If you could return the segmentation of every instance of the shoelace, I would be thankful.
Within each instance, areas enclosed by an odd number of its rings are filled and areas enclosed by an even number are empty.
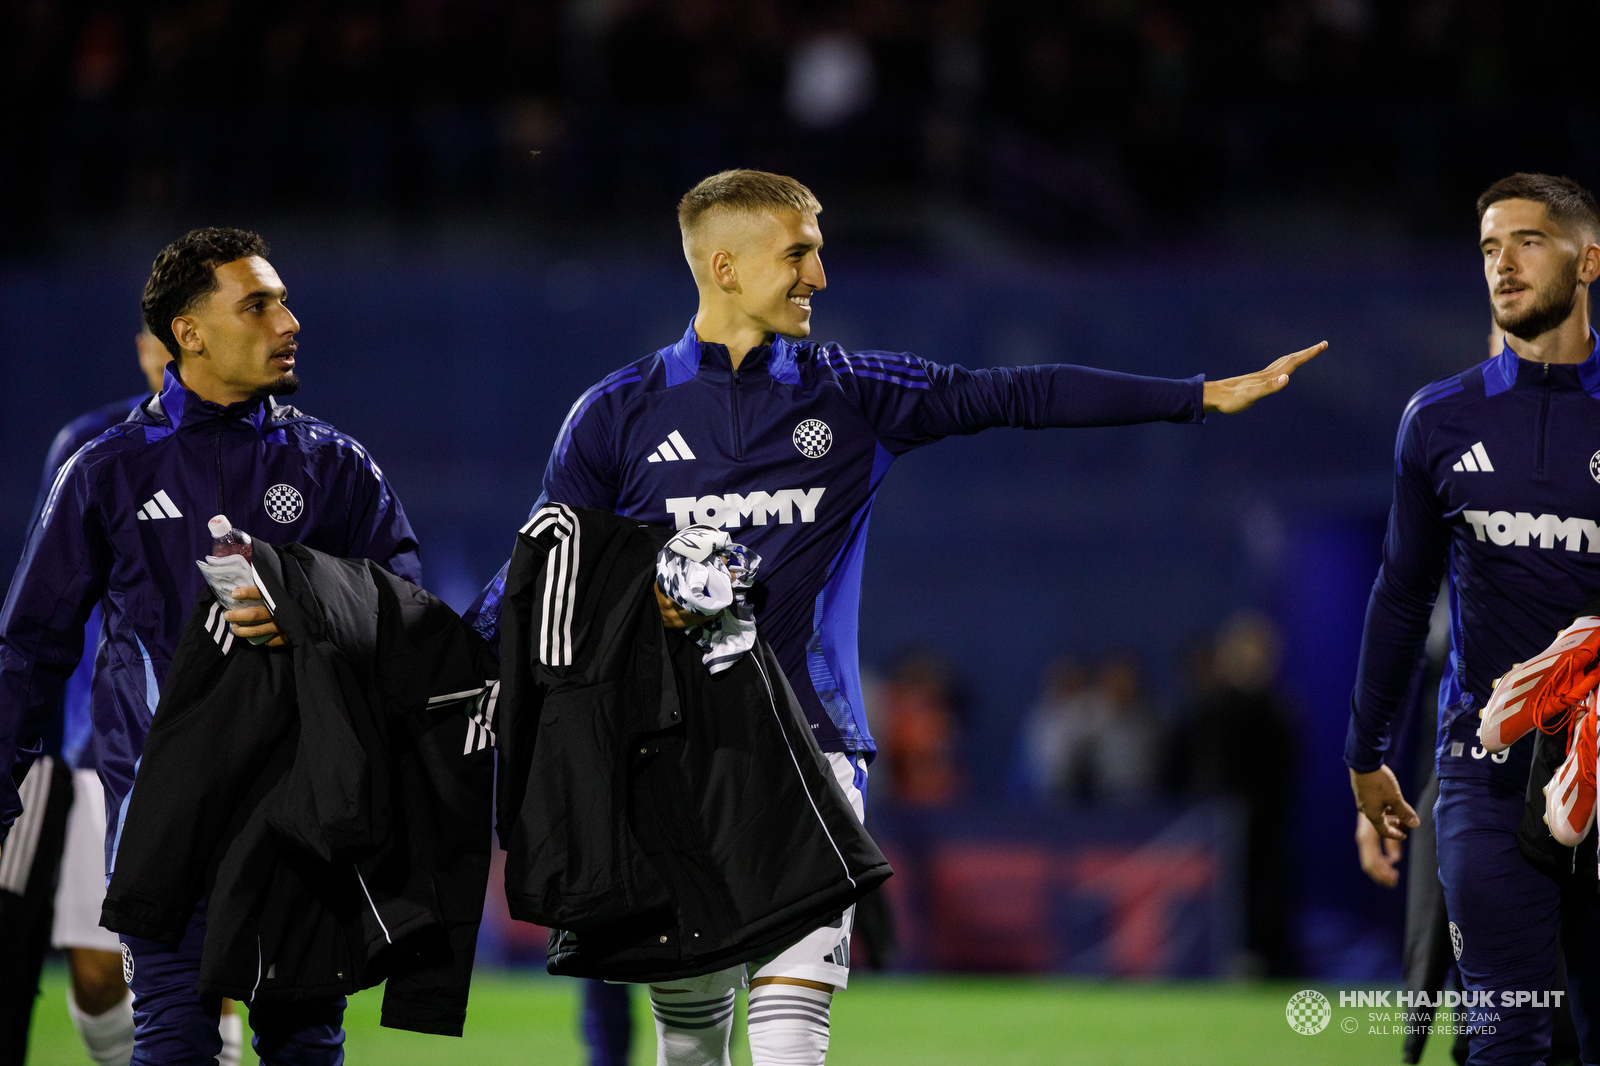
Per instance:
[[[1547,689],[1567,689],[1575,674],[1580,678],[1593,674],[1598,663],[1591,661],[1579,670],[1575,670],[1573,661],[1565,657],[1553,667],[1550,673],[1540,684]],[[1545,719],[1537,720],[1537,726],[1541,731],[1552,735],[1564,729],[1573,722],[1588,700],[1587,692],[1582,698]]]
[[[1572,718],[1572,712],[1581,708],[1568,739],[1567,751],[1569,755],[1573,753],[1573,747],[1580,742],[1580,731],[1588,729],[1588,745],[1593,748],[1596,725],[1596,710],[1592,701],[1586,697],[1580,704],[1567,708],[1563,713]],[[1579,759],[1576,768],[1577,777],[1580,784],[1591,790],[1596,787],[1597,773],[1597,758]]]

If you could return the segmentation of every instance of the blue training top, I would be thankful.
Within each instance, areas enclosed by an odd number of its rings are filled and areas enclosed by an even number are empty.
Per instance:
[[[873,753],[859,680],[857,641],[859,590],[869,517],[874,494],[895,457],[942,438],[1000,426],[1032,428],[1203,421],[1203,377],[1180,380],[1142,377],[1062,364],[974,370],[935,364],[906,353],[848,352],[837,346],[777,339],[751,350],[735,372],[725,345],[700,342],[691,323],[681,340],[603,378],[575,402],[554,444],[534,511],[548,501],[606,510],[679,529],[698,522],[722,527],[763,557],[755,602],[760,633],[774,649],[824,751]],[[491,641],[496,639],[504,568],[467,616]]]
[[[1488,777],[1520,792],[1527,784],[1533,740],[1531,733],[1503,753],[1489,755],[1478,743],[1479,716],[1499,675],[1542,650],[1600,588],[1600,351],[1577,365],[1547,365],[1521,360],[1508,342],[1500,354],[1462,373],[1427,386],[1414,395],[1402,416],[1395,449],[1395,486],[1382,563],[1368,606],[1345,750],[1346,764],[1360,773],[1377,769],[1389,745],[1391,721],[1407,688],[1442,575],[1448,572],[1451,650],[1439,693],[1436,768],[1439,777]]]
[[[86,619],[98,601],[105,628],[96,656],[91,701],[96,762],[113,812],[125,806],[169,664],[194,603],[211,594],[195,562],[212,549],[207,519],[222,512],[239,528],[270,543],[299,542],[335,556],[369,558],[414,583],[421,579],[417,543],[398,499],[362,445],[332,427],[268,397],[221,407],[187,391],[169,363],[162,392],[81,449],[62,466],[35,521],[0,614],[0,841],[21,809],[16,786],[40,749],[40,739],[60,708],[63,686],[80,661]],[[120,818],[112,818],[108,831],[108,871],[112,865]]]

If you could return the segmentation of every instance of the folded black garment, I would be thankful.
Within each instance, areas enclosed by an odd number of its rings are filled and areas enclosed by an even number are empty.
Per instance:
[[[518,538],[507,575],[501,611],[502,719],[498,812],[511,916],[551,927],[550,972],[636,983],[700,975],[782,949],[830,920],[891,875],[889,864],[856,818],[771,650],[762,639],[731,667],[713,676],[702,662],[702,649],[681,631],[664,630],[654,592],[656,554],[672,531],[601,511],[552,504],[535,513]]]
[[[170,667],[127,809],[101,920],[110,929],[175,945],[199,898],[208,900],[200,991],[253,1002],[348,994],[387,980],[382,1023],[423,1032],[461,1035],[489,864],[497,665],[487,645],[443,602],[369,561],[337,559],[296,544],[277,548],[257,540],[253,560],[257,581],[289,646],[272,648],[233,639],[215,603],[197,605]]]

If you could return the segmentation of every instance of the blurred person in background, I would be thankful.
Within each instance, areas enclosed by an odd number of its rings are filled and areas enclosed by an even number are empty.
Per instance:
[[[1117,653],[1106,658],[1095,672],[1096,716],[1081,739],[1079,748],[1065,763],[1066,776],[1058,781],[1057,792],[1093,803],[1140,801],[1152,797],[1156,787],[1160,728],[1144,695],[1138,661],[1129,653]]]
[[[1132,656],[1118,653],[1103,660],[1095,670],[1093,684],[1088,684],[1088,673],[1075,660],[1059,660],[1048,675],[1047,691],[1026,726],[1035,796],[1064,798],[1079,803],[1130,802],[1153,797],[1158,777],[1160,728],[1143,697],[1138,664]]]
[[[99,926],[99,905],[106,895],[106,795],[94,767],[88,702],[92,664],[85,660],[67,681],[58,736],[53,729],[21,789],[45,800],[22,812],[18,838],[38,840],[29,862],[19,853],[0,873],[0,955],[14,961],[0,972],[0,1064],[20,1063],[26,1058],[27,1038],[47,945],[67,952],[70,980],[66,1007],[91,1059],[104,1066],[124,1064],[133,1053],[133,1002],[122,979],[122,947],[115,934]],[[51,443],[33,512],[36,521],[60,468],[77,450],[123,420],[162,385],[162,372],[172,355],[143,327],[133,341],[148,390],[79,416],[63,426]],[[85,648],[99,643],[99,605],[83,628]],[[51,789],[50,780],[70,772],[70,787]],[[238,1037],[234,1037],[234,1064],[238,1061]],[[36,876],[41,886],[28,892]]]
[[[40,754],[42,736],[59,717],[65,685],[82,660],[85,622],[98,601],[107,615],[93,675],[91,742],[111,817],[103,845],[104,868],[114,868],[120,821],[172,654],[194,602],[211,594],[194,562],[212,550],[207,518],[220,511],[240,528],[306,544],[340,557],[368,558],[413,581],[421,580],[416,541],[396,495],[356,441],[274,398],[295,392],[299,323],[287,308],[287,290],[267,259],[266,241],[241,229],[208,228],[192,231],[160,252],[152,267],[141,305],[146,325],[172,356],[158,392],[74,454],[61,467],[35,521],[0,615],[0,832],[6,832],[24,808],[14,783]],[[219,1000],[202,1000],[197,987],[206,920],[201,900],[178,947],[122,935],[123,976],[132,989],[135,1038],[131,1061],[142,1066],[197,1066],[214,1063],[223,1049]],[[310,1064],[343,1061],[342,997],[328,996],[294,1004],[252,1007],[254,1047],[265,1063]],[[276,636],[276,627],[264,607],[227,612],[235,637]],[[265,654],[244,641],[229,639],[231,654]],[[19,844],[5,837],[0,865]]]
[[[1495,321],[1505,333],[1504,345],[1485,362],[1420,389],[1401,416],[1395,444],[1394,491],[1382,561],[1368,606],[1344,754],[1357,807],[1388,847],[1421,824],[1385,760],[1424,640],[1439,582],[1447,580],[1451,613],[1449,663],[1438,693],[1434,833],[1453,946],[1466,993],[1494,995],[1493,1011],[1469,1011],[1470,1058],[1473,1064],[1543,1062],[1552,1044],[1552,996],[1521,1005],[1501,1005],[1501,991],[1557,992],[1560,956],[1565,953],[1568,997],[1586,1063],[1600,1061],[1600,905],[1592,891],[1574,891],[1531,863],[1518,843],[1537,730],[1495,753],[1480,744],[1479,726],[1497,677],[1536,656],[1600,589],[1600,556],[1581,550],[1595,510],[1595,443],[1600,437],[1600,361],[1589,317],[1589,287],[1600,275],[1600,212],[1591,193],[1568,178],[1517,173],[1490,186],[1477,200],[1479,255]]]
[[[1055,793],[1057,784],[1064,776],[1064,764],[1076,746],[1082,724],[1092,716],[1082,704],[1093,699],[1088,669],[1080,658],[1063,654],[1051,662],[1044,672],[1040,697],[1022,723],[1014,780],[1022,794],[1032,799],[1043,800]]]
[[[910,805],[935,805],[955,801],[964,790],[965,778],[957,759],[960,731],[950,665],[944,657],[924,650],[903,656],[883,688],[885,734],[880,742],[880,757],[889,766],[892,783],[890,795],[898,802]]]
[[[131,997],[122,976],[121,946],[115,934],[98,926],[105,889],[105,800],[90,741],[89,696],[93,661],[86,658],[65,684],[59,736],[53,728],[21,789],[43,801],[24,810],[16,830],[19,838],[37,841],[27,863],[20,852],[10,863],[0,864],[0,954],[14,963],[0,969],[0,1066],[23,1063],[46,945],[66,952],[69,968],[68,1011],[91,1059],[100,1066],[125,1066],[132,1052],[134,1029]],[[159,389],[171,353],[143,326],[133,339],[147,390],[79,416],[56,433],[44,463],[44,474],[33,511],[37,520],[57,472],[78,450],[116,424]],[[224,1064],[238,1064],[241,1039],[236,1015],[223,1019]],[[101,613],[97,604],[84,628],[86,648],[98,645]],[[70,772],[70,787],[51,788],[52,779]]]
[[[1245,821],[1246,955],[1240,966],[1246,974],[1288,978],[1298,973],[1297,954],[1289,919],[1291,876],[1291,800],[1298,780],[1299,742],[1289,704],[1276,685],[1281,659],[1281,641],[1276,624],[1257,612],[1243,612],[1232,617],[1218,633],[1211,659],[1212,684],[1180,722],[1172,746],[1177,755],[1179,789],[1188,796],[1229,798],[1240,805]]]

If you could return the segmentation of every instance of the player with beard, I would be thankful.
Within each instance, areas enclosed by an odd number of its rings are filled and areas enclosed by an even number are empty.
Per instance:
[[[272,543],[299,542],[335,556],[369,558],[413,582],[421,578],[415,538],[398,500],[363,447],[328,424],[277,401],[297,388],[298,323],[261,237],[241,230],[208,227],[187,234],[157,255],[141,301],[145,324],[172,356],[158,393],[64,462],[34,522],[0,616],[0,845],[14,846],[5,836],[22,807],[17,786],[40,751],[41,736],[61,709],[63,687],[83,653],[85,619],[99,602],[105,631],[97,650],[90,703],[92,741],[108,810],[104,869],[113,869],[123,816],[170,661],[195,602],[212,595],[195,563],[213,548],[207,519],[224,513],[236,527]],[[202,899],[177,946],[121,937],[122,971],[134,995],[135,1045],[131,1062],[144,1066],[214,1063],[221,1048],[217,1000],[203,1001],[196,990],[206,923]],[[330,995],[294,1005],[251,1009],[255,1050],[266,1063],[335,1063],[343,1060],[342,998]],[[214,636],[228,655],[273,653],[237,638],[264,635],[283,643],[265,607],[228,612],[232,636],[220,622]]]
[[[1495,322],[1507,334],[1503,348],[1488,361],[1419,390],[1402,414],[1395,454],[1395,489],[1382,563],[1369,603],[1345,752],[1357,805],[1395,858],[1400,840],[1420,822],[1383,759],[1421,645],[1441,576],[1449,574],[1450,653],[1438,696],[1436,842],[1453,946],[1467,994],[1493,994],[1492,1005],[1472,1009],[1469,1063],[1540,1063],[1550,1051],[1553,997],[1535,1005],[1515,994],[1556,991],[1558,952],[1565,950],[1571,1006],[1585,1062],[1600,1062],[1600,975],[1593,946],[1600,941],[1600,900],[1558,883],[1529,863],[1517,845],[1533,744],[1531,733],[1503,751],[1490,752],[1478,741],[1479,718],[1500,675],[1537,655],[1600,589],[1600,355],[1589,319],[1589,287],[1600,275],[1600,213],[1590,192],[1565,178],[1520,173],[1495,183],[1478,200],[1481,253]]]

